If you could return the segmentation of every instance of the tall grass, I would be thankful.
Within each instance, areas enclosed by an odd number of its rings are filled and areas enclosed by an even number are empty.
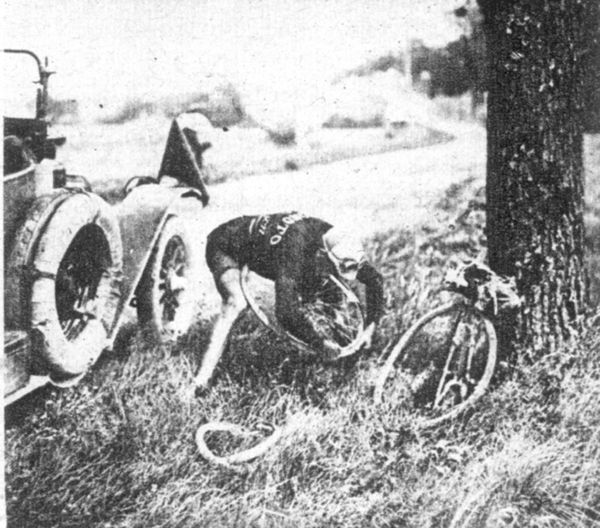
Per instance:
[[[518,364],[513,377],[487,394],[477,408],[454,422],[426,431],[415,428],[419,411],[401,387],[391,388],[380,407],[373,404],[372,386],[379,367],[378,358],[386,344],[423,312],[439,302],[438,285],[451,255],[472,256],[480,252],[485,241],[481,231],[475,181],[452,187],[438,204],[435,216],[443,221],[414,230],[380,233],[369,242],[369,256],[385,275],[387,312],[372,351],[331,367],[302,355],[264,330],[249,313],[239,322],[216,376],[215,385],[204,398],[195,398],[189,390],[212,323],[202,320],[185,339],[173,347],[151,347],[132,330],[122,337],[113,357],[105,357],[80,386],[68,392],[49,389],[7,409],[6,456],[7,504],[9,527],[332,527],[539,527],[600,526],[600,335],[593,322],[577,342],[534,365]],[[236,469],[211,466],[198,456],[193,439],[196,428],[207,420],[231,420],[257,433],[240,439],[221,432],[207,439],[220,455],[258,440],[263,422],[285,427],[282,440],[265,457]]]

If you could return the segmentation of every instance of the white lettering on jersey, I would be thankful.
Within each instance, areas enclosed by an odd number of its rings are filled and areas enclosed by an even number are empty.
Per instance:
[[[265,235],[268,223],[270,219],[270,215],[261,215],[252,220],[251,225],[250,223],[249,230],[251,234],[256,229],[260,235]]]
[[[270,238],[270,245],[276,245],[281,242],[282,238],[285,234],[290,226],[297,222],[306,217],[300,213],[292,213],[282,218],[281,223],[276,226],[276,230],[278,234],[274,235]]]

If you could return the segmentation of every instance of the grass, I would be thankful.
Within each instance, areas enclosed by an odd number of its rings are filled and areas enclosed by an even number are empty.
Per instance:
[[[528,526],[580,526],[597,526],[600,505],[597,431],[600,424],[598,401],[600,391],[598,362],[584,356],[583,351],[599,343],[586,342],[579,352],[570,349],[561,360],[524,368],[517,379],[498,388],[485,399],[475,415],[423,435],[412,427],[415,410],[396,407],[398,400],[389,400],[384,408],[374,409],[368,388],[373,366],[370,359],[337,371],[303,363],[288,366],[281,360],[268,364],[246,358],[245,365],[220,378],[219,385],[204,401],[192,402],[183,396],[191,381],[185,356],[172,356],[162,350],[149,355],[136,350],[125,363],[107,362],[82,386],[69,393],[49,393],[45,404],[20,425],[19,435],[9,428],[8,448],[17,455],[10,462],[8,514],[12,526],[447,526],[456,518],[460,526],[485,526],[484,518],[512,515]],[[226,419],[251,427],[260,420],[288,425],[282,441],[264,458],[237,471],[207,466],[196,454],[192,439],[196,425],[207,419]],[[231,440],[221,439],[222,449],[232,448]]]
[[[593,320],[578,341],[534,365],[518,364],[512,379],[496,386],[473,412],[453,422],[428,431],[417,430],[414,424],[420,413],[403,391],[390,391],[381,407],[373,404],[372,385],[379,368],[378,358],[387,342],[406,328],[421,314],[442,301],[438,291],[442,273],[451,260],[476,255],[484,249],[479,183],[471,178],[448,189],[436,206],[437,223],[410,231],[394,230],[373,236],[368,245],[369,257],[386,277],[386,315],[370,353],[332,367],[302,356],[267,332],[249,315],[241,320],[217,372],[215,388],[199,400],[189,392],[212,322],[201,319],[184,340],[172,347],[148,347],[132,328],[112,355],[104,357],[80,385],[69,391],[46,389],[6,409],[6,470],[8,523],[15,527],[331,527],[547,527],[600,526],[600,336]],[[281,442],[263,458],[235,470],[207,465],[197,454],[193,439],[197,426],[209,420],[230,420],[256,432],[263,422],[286,426]],[[208,438],[212,446],[221,454],[258,439],[239,439],[223,433]]]

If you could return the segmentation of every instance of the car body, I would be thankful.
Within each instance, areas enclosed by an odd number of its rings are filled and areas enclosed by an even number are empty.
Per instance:
[[[85,178],[71,175],[54,161],[57,149],[66,139],[49,137],[48,107],[48,80],[52,72],[30,50],[4,50],[9,56],[32,62],[36,89],[34,104],[24,104],[24,115],[4,117],[4,342],[4,401],[7,405],[47,382],[67,387],[81,379],[103,351],[111,347],[123,322],[125,307],[136,306],[139,320],[150,328],[154,337],[160,340],[174,340],[188,329],[194,316],[190,309],[195,284],[196,254],[180,218],[183,213],[201,215],[209,199],[200,171],[202,150],[211,145],[199,141],[178,119],[173,120],[162,163],[156,176],[131,179],[125,186],[126,196],[121,203],[111,206],[95,193]]]

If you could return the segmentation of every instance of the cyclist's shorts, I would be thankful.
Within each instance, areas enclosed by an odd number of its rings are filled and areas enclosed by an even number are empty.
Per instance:
[[[214,277],[220,277],[224,273],[230,269],[240,270],[242,268],[237,261],[221,250],[218,249],[206,255],[208,265]]]
[[[230,269],[241,269],[241,264],[238,259],[241,252],[239,248],[241,246],[240,241],[238,222],[229,222],[218,227],[208,235],[205,255],[207,264],[209,268],[215,277],[220,277],[222,274]]]

